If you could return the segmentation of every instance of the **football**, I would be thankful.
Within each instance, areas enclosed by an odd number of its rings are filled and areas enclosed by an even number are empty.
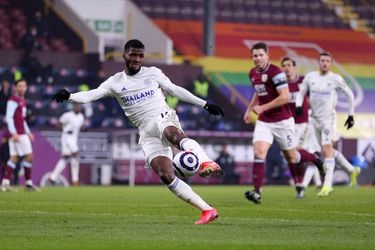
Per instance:
[[[174,156],[173,161],[173,166],[175,174],[179,177],[186,177],[193,176],[199,170],[200,164],[198,157],[194,154],[195,153],[185,151],[181,151]]]

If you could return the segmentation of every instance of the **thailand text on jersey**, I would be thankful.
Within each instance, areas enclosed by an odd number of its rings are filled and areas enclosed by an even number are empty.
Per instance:
[[[288,87],[286,78],[285,73],[281,71],[281,69],[276,66],[272,64],[268,64],[266,68],[262,71],[259,71],[255,68],[251,69],[249,76],[251,82],[258,96],[259,105],[262,105],[272,101],[279,96],[277,90],[279,88]],[[264,112],[259,116],[259,120],[266,122],[275,122],[287,119],[293,116],[291,112],[288,104],[286,104],[281,106],[268,110]]]

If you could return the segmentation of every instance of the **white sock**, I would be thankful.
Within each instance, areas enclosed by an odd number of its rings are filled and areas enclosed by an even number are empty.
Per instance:
[[[355,170],[352,164],[346,159],[342,153],[336,150],[335,152],[335,156],[336,164],[337,164],[341,167],[345,169],[350,173],[353,173]]]
[[[212,207],[207,204],[203,199],[192,190],[190,186],[180,179],[176,177],[175,178],[169,186],[168,184],[168,188],[178,197],[188,203],[194,206],[203,211],[212,209]]]
[[[316,167],[314,167],[314,171],[313,178],[315,186],[319,187],[322,186],[322,182],[319,171]]]
[[[79,180],[79,162],[77,158],[76,157],[72,157],[74,158],[71,158],[71,172],[72,182],[78,182]]]
[[[206,162],[211,160],[204,151],[201,147],[195,140],[189,138],[185,138],[181,140],[180,144],[180,148],[185,151],[190,151],[197,155],[197,156],[200,161],[200,163]]]
[[[54,181],[56,181],[58,176],[59,176],[64,169],[66,165],[66,160],[63,158],[61,158],[57,163],[51,175],[50,174],[50,179]]]
[[[314,173],[316,167],[313,165],[308,165],[306,168],[305,173],[303,179],[303,184],[302,182],[303,187],[307,188],[309,185],[313,177]]]
[[[333,158],[326,158],[324,162],[325,165],[327,169],[327,174],[325,175],[324,182],[323,186],[328,186],[332,187],[333,181],[333,176],[335,164],[335,159]]]

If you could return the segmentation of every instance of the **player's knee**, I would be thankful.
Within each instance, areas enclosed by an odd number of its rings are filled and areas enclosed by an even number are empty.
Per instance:
[[[167,185],[171,183],[174,180],[175,176],[173,170],[170,170],[163,167],[160,167],[156,168],[154,167],[153,169],[154,171],[159,177],[163,182],[163,183]]]
[[[16,156],[12,156],[8,159],[11,161],[16,164],[18,161],[18,157]]]
[[[172,144],[177,147],[179,147],[178,146],[180,142],[183,138],[186,138],[186,136],[182,131],[175,129],[177,130],[166,130],[168,129],[164,130],[164,135],[167,140]]]
[[[26,161],[31,163],[33,161],[33,157],[32,154],[28,154],[30,155],[26,155],[25,158]]]
[[[261,147],[255,147],[254,150],[254,154],[255,158],[260,159],[264,159],[266,158],[267,150]]]
[[[288,163],[293,164],[297,164],[297,162],[298,164],[297,159],[295,155],[286,155],[286,157],[285,157]]]
[[[164,184],[169,185],[174,180],[175,176],[173,172],[164,172],[160,171],[162,172],[158,173],[159,178],[162,180]]]

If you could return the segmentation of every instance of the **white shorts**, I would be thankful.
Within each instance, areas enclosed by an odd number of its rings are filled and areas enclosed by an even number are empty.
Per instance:
[[[139,127],[140,136],[139,143],[145,156],[148,167],[150,167],[150,164],[153,159],[158,156],[166,156],[172,160],[173,156],[172,150],[168,141],[164,138],[163,133],[164,129],[169,126],[173,126],[178,128],[182,130],[178,117],[176,113],[173,109],[167,109],[160,112],[160,114],[157,118],[144,123],[144,126]]]
[[[292,117],[288,119],[277,122],[272,123],[264,122],[257,120],[254,132],[253,143],[257,141],[264,141],[270,144],[274,143],[273,142],[274,137],[282,150],[288,150],[294,148],[296,145],[294,120]]]
[[[73,153],[77,153],[79,151],[78,144],[78,139],[76,136],[67,134],[62,134],[61,139],[61,152],[63,156],[69,156],[73,154]]]
[[[26,134],[21,134],[23,135],[19,135],[19,142],[14,142],[13,138],[10,138],[9,141],[9,152],[10,156],[24,156],[32,153],[32,147],[30,139],[28,135]]]
[[[319,152],[321,151],[321,147],[320,144],[319,144],[314,131],[314,127],[312,124],[312,122],[309,122],[306,136],[303,146],[304,149],[310,152],[314,152],[318,151]]]
[[[297,123],[299,124],[295,124],[295,135],[297,142],[297,147],[303,147],[305,142],[308,131],[308,128],[307,123]]]
[[[320,146],[332,144],[333,140],[336,133],[336,128],[335,119],[330,119],[323,121],[319,121],[315,119],[311,119],[312,129],[315,134],[316,138]]]

